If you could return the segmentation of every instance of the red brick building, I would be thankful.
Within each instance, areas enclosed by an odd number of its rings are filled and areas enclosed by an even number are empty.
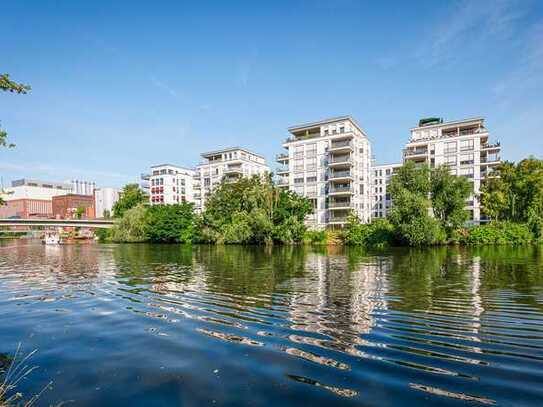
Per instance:
[[[90,195],[67,194],[67,195],[54,196],[52,199],[52,208],[53,216],[57,218],[63,218],[68,219],[76,217],[76,212],[78,208],[83,208],[85,211],[82,216],[83,219],[94,219],[95,217],[94,197]]]
[[[19,218],[23,219],[34,218],[49,218],[53,217],[52,200],[30,199],[23,198],[23,199],[6,200],[5,204],[0,206],[0,218]]]

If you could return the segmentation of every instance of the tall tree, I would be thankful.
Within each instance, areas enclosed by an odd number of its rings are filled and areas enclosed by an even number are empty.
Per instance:
[[[410,246],[418,246],[436,243],[442,238],[441,230],[437,221],[430,216],[430,212],[431,202],[429,198],[431,190],[430,177],[430,172],[429,167],[425,166],[418,168],[413,161],[407,161],[400,169],[396,175],[392,178],[390,188],[393,204],[390,216],[390,221],[395,226],[396,239]]]
[[[434,215],[438,220],[443,228],[447,231],[448,235],[453,231],[463,226],[468,219],[468,213],[465,209],[467,199],[472,191],[472,187],[466,178],[460,176],[452,175],[447,166],[441,166],[433,169],[430,174],[430,183],[431,203]]]
[[[148,196],[140,188],[138,184],[132,183],[134,184],[128,184],[125,186],[120,194],[119,200],[114,204],[112,208],[114,217],[119,218],[123,216],[126,211],[135,207],[138,205],[148,203]]]

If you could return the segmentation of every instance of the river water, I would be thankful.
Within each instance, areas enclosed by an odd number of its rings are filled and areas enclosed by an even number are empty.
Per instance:
[[[13,241],[0,245],[0,353],[12,355],[20,341],[24,354],[37,349],[29,364],[38,367],[17,388],[27,396],[37,393],[51,380],[54,384],[41,395],[38,405],[66,402],[84,406],[256,405],[370,405],[381,406],[438,405],[543,405],[543,249],[537,248],[426,249],[422,250],[396,249],[368,252],[358,249],[334,249],[241,247],[157,245],[91,245],[51,247],[24,241]]]

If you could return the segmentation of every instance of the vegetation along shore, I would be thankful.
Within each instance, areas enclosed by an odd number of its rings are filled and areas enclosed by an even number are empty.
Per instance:
[[[234,183],[223,182],[211,194],[203,212],[196,214],[191,203],[171,205],[146,205],[148,199],[135,183],[125,186],[121,198],[113,208],[113,215],[119,221],[111,230],[99,230],[100,241],[125,242],[235,244],[340,244],[366,246],[425,246],[449,244],[482,245],[509,244],[515,245],[541,243],[543,238],[543,160],[530,157],[516,164],[505,161],[499,168],[499,176],[488,179],[482,187],[481,200],[488,224],[467,226],[468,213],[465,209],[465,203],[471,193],[470,182],[464,177],[451,175],[446,166],[434,168],[416,166],[408,161],[391,180],[390,190],[393,206],[388,219],[378,219],[368,224],[361,223],[355,215],[351,215],[345,227],[339,230],[309,230],[303,219],[313,211],[309,200],[290,191],[277,187],[271,178],[243,178]]]

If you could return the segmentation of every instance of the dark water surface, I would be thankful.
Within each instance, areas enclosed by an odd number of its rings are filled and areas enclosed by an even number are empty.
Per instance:
[[[26,242],[8,242],[0,246],[0,352],[12,354],[20,341],[26,351],[39,350],[31,362],[39,367],[18,389],[29,395],[37,392],[51,379],[55,384],[40,399],[39,405],[71,401],[75,405],[114,406],[221,405],[374,405],[378,406],[437,405],[543,405],[543,250],[539,248],[516,248],[393,250],[378,252],[338,249],[333,251],[298,248],[193,247],[144,245],[99,245],[48,247]]]

